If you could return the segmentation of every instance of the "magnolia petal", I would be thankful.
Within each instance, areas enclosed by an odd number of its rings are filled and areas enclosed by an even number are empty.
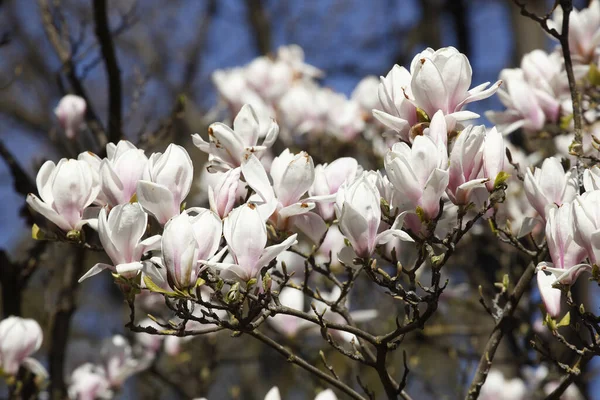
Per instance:
[[[551,317],[556,318],[560,314],[561,298],[562,293],[560,289],[555,288],[552,286],[556,281],[556,277],[551,274],[547,274],[542,270],[537,271],[537,282],[541,297],[547,312]]]
[[[133,262],[129,263],[116,265],[116,272],[121,275],[128,277],[130,277],[137,274],[137,272],[141,271],[143,268],[143,264],[140,262]],[[135,272],[135,274],[131,273]]]
[[[106,269],[115,270],[114,266],[107,264],[101,263],[97,263],[84,274],[78,281],[78,283],[80,283],[86,279],[93,276],[98,274],[104,270]]]
[[[32,194],[28,194],[26,202],[33,210],[42,215],[51,222],[58,226],[62,230],[68,232],[73,228],[67,221],[67,220],[60,215],[52,208],[47,204],[40,200],[36,195]]]
[[[288,238],[280,244],[270,246],[265,248],[255,266],[259,269],[268,264],[280,254],[286,250],[293,245],[297,243],[297,234],[294,234]]]
[[[309,212],[308,213],[292,216],[292,223],[301,231],[311,239],[315,244],[319,244],[328,230],[327,226],[322,217],[315,213]]]
[[[172,193],[165,186],[151,182],[140,180],[137,185],[137,198],[141,206],[155,217],[162,226],[172,217],[180,213],[179,204],[176,204]]]
[[[243,158],[241,169],[243,175],[247,183],[261,198],[266,203],[272,202],[275,196],[274,195],[273,189],[263,165],[255,155],[247,152]]]

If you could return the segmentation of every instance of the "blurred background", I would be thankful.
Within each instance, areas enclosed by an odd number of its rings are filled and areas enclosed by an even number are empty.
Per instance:
[[[322,84],[349,95],[363,76],[386,74],[394,64],[409,65],[413,55],[427,47],[455,46],[469,57],[474,72],[473,85],[496,81],[501,69],[518,65],[522,55],[534,49],[554,46],[535,23],[521,17],[510,0],[170,0],[108,0],[110,25],[122,80],[123,137],[134,142],[168,131],[161,141],[145,145],[146,151],[163,151],[169,141],[187,146],[199,174],[202,159],[199,151],[191,146],[190,134],[205,131],[218,100],[210,75],[216,70],[246,64],[256,57],[274,52],[280,45],[297,44],[304,49],[306,62],[326,72]],[[24,207],[27,180],[32,181],[43,160],[60,158],[74,151],[58,139],[59,125],[53,111],[63,94],[73,92],[71,73],[81,82],[97,115],[106,125],[109,113],[106,73],[94,31],[92,0],[0,0],[0,154],[0,230],[1,268],[27,261],[33,245],[30,234],[31,222]],[[291,368],[273,353],[233,340],[210,338],[191,345],[190,351],[165,362],[164,371],[149,371],[129,381],[120,398],[185,398],[198,394],[218,398],[261,399],[273,383],[277,383],[288,398],[311,398],[304,390],[286,390],[312,378]],[[74,303],[66,307],[72,312],[70,344],[66,348],[65,374],[97,352],[102,340],[116,333],[123,333],[128,312],[108,273],[81,286]],[[37,319],[43,327],[62,305],[62,295],[48,289],[62,280],[65,245],[46,249],[23,295],[22,314]],[[426,367],[412,377],[408,393],[422,393],[414,398],[458,398],[454,385],[462,379],[456,354],[436,379],[446,379],[444,392],[436,392],[430,387]],[[49,20],[56,28],[57,41],[72,53],[67,65],[48,33]],[[485,110],[502,108],[495,96],[470,108],[482,115]],[[526,0],[529,9],[543,15],[552,3],[544,0]],[[188,385],[183,392],[176,390],[179,373],[198,378],[197,385]],[[422,355],[413,361],[417,372],[425,359],[436,364],[437,355]],[[587,390],[587,398],[600,398],[597,390]],[[94,264],[90,255],[82,270]],[[585,6],[587,1],[579,0],[575,7]],[[39,359],[47,363],[43,350]],[[489,331],[482,328],[484,339]]]

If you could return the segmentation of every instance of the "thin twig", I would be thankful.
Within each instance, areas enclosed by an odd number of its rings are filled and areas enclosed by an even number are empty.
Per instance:
[[[286,357],[288,361],[299,366],[314,375],[330,384],[354,399],[359,399],[363,400],[366,399],[349,386],[325,372],[315,367],[293,353],[288,349],[262,333],[257,330],[254,330],[246,333],[259,340],[274,349],[281,354]]]

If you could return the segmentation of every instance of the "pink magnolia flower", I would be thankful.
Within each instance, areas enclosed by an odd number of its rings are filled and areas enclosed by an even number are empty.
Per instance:
[[[336,400],[338,399],[334,392],[330,389],[326,389],[318,393],[316,397],[315,396],[315,400]]]
[[[446,192],[453,203],[459,205],[467,205],[483,191],[486,196],[485,184],[488,179],[483,177],[483,163],[484,143],[486,134],[486,130],[484,126],[474,126],[470,125],[461,132],[455,142],[450,154],[449,179],[448,187]]]
[[[264,99],[270,102],[276,101],[291,87],[294,77],[294,71],[288,63],[280,60],[274,60],[266,56],[262,56],[255,59],[245,67],[245,73],[247,85],[260,95]]]
[[[269,120],[266,136],[261,145],[258,145],[258,141],[261,131],[265,129],[261,127],[260,120],[252,105],[246,104],[242,108],[236,117],[233,123],[233,129],[220,122],[214,123],[209,127],[209,142],[207,142],[198,134],[192,135],[194,145],[204,152],[209,154],[209,159],[210,167],[219,170],[224,170],[241,166],[244,154],[249,151],[259,156],[274,143],[279,132],[279,127],[273,119]]]
[[[233,263],[219,263],[211,261],[205,263],[207,265],[228,270],[244,281],[248,281],[258,275],[262,267],[267,265],[280,254],[296,243],[297,234],[294,234],[281,243],[266,247],[267,241],[267,232],[265,222],[254,203],[248,203],[235,208],[224,220],[223,233],[227,243],[227,248],[233,259]]]
[[[245,98],[244,94],[253,91],[247,85],[245,69],[240,67],[224,70],[217,70],[211,74],[211,79],[216,89],[220,96],[227,104],[233,112],[238,112],[244,104],[243,99]]]
[[[193,208],[171,219],[165,226],[161,242],[163,262],[167,273],[167,279],[171,287],[184,290],[189,288],[195,284],[201,269],[201,260],[209,260],[218,250],[222,232],[222,222],[218,215],[209,210],[198,208]],[[196,212],[195,216],[188,215],[191,212]]]
[[[133,350],[127,339],[120,335],[115,335],[103,341],[100,354],[103,369],[111,388],[120,388],[129,377],[149,366],[149,360],[138,359],[133,357]]]
[[[344,94],[336,93],[330,90],[329,95],[328,122],[328,130],[342,142],[348,142],[356,138],[365,129],[365,123],[361,113],[360,105],[352,99],[348,99]]]
[[[431,118],[439,109],[446,115],[451,115],[456,121],[462,121],[479,117],[476,113],[461,111],[466,104],[487,98],[494,94],[502,82],[500,80],[487,89],[489,82],[480,85],[469,90],[472,78],[472,69],[466,56],[453,47],[446,47],[435,51],[429,48],[415,56],[411,64],[411,87],[415,105],[421,109]]]
[[[544,160],[541,169],[536,167],[533,172],[528,169],[525,176],[524,185],[525,192],[528,199],[531,204],[543,219],[546,220],[548,208],[553,207],[560,206],[565,203],[568,203],[574,200],[578,191],[578,187],[576,177],[573,169],[565,173],[561,163],[557,158],[551,157]]]
[[[102,367],[89,363],[85,363],[76,368],[71,374],[68,392],[70,399],[85,400],[108,399],[113,398],[113,393],[110,388],[110,384]]]
[[[296,73],[308,78],[317,78],[322,76],[323,72],[317,68],[305,62],[305,57],[303,49],[297,45],[293,44],[279,47],[277,53],[277,58],[283,62],[287,63]]]
[[[556,283],[571,285],[583,271],[591,269],[588,264],[578,264],[585,256],[585,250],[575,242],[574,237],[573,212],[571,204],[565,204],[558,208],[550,208],[546,225],[546,235],[548,248],[552,262],[542,262],[538,264],[538,283],[541,295],[548,312],[554,317],[560,312],[560,290],[554,289],[552,285]],[[545,276],[546,272],[550,272],[551,276]]]
[[[129,202],[136,191],[138,181],[141,179],[146,168],[148,160],[143,150],[136,148],[130,141],[122,140],[114,147],[107,147],[108,152],[108,157],[102,161],[99,169],[101,190],[106,197],[108,205],[113,206]]]
[[[75,137],[83,124],[85,120],[85,114],[87,106],[84,99],[76,95],[68,94],[63,97],[59,102],[54,112],[58,119],[61,126],[65,131],[67,138],[72,139]]]
[[[363,118],[370,118],[372,110],[378,108],[380,104],[378,96],[378,89],[380,81],[376,76],[370,76],[363,77],[356,86],[351,94],[351,99],[358,104],[363,113]]]
[[[278,104],[278,108],[282,123],[286,127],[288,131],[302,135],[310,132],[317,133],[321,133],[326,130],[329,118],[330,100],[330,90],[323,88],[312,82],[301,81],[297,83],[283,95]]]
[[[506,88],[498,91],[499,98],[507,110],[499,112],[490,111],[486,113],[486,117],[493,123],[497,125],[499,130],[504,134],[508,134],[520,128],[530,131],[540,131],[547,122],[553,123],[558,121],[560,108],[560,102],[557,95],[551,94],[529,82],[525,78],[524,71],[519,69],[504,69],[501,73],[500,77],[505,82]],[[548,89],[548,85],[541,85],[543,89]],[[536,85],[540,82],[534,81]]]
[[[392,205],[402,211],[415,211],[417,207],[421,208],[425,216],[429,219],[435,218],[439,211],[439,201],[447,187],[449,180],[447,155],[445,146],[437,146],[430,137],[422,136],[417,136],[411,148],[404,142],[394,144],[391,151],[387,153],[384,161],[387,174],[390,181],[394,188],[393,201]]]
[[[218,214],[222,218],[226,217],[227,215],[233,208],[237,199],[236,198],[239,186],[241,170],[240,168],[235,168],[225,172],[216,172],[213,174],[217,176],[216,180],[210,182],[208,186],[208,198],[211,210]]]
[[[154,235],[142,241],[146,229],[148,217],[138,203],[127,203],[114,207],[108,214],[106,208],[102,209],[98,217],[98,232],[103,248],[114,264],[97,263],[80,278],[80,282],[107,269],[128,277],[136,276],[140,270],[153,274],[151,265],[140,260],[147,251],[159,249],[161,235]]]
[[[312,326],[308,321],[288,314],[277,314],[267,321],[280,333],[290,338],[293,338],[303,330]],[[285,287],[280,291],[279,298],[282,305],[303,312],[305,311],[305,297],[302,291],[289,287]]]
[[[409,143],[409,128],[417,123],[417,114],[415,105],[411,101],[412,97],[411,82],[411,75],[406,68],[395,65],[389,73],[385,77],[380,77],[380,83],[378,89],[378,93],[381,109],[373,109],[373,116],[383,124],[396,132],[401,140]]]
[[[249,199],[256,203],[263,218],[271,220],[279,230],[289,230],[295,227],[299,229],[309,236],[313,242],[318,243],[327,230],[326,226],[323,220],[318,214],[309,212],[316,207],[314,200],[325,201],[333,201],[333,195],[321,196],[313,198],[303,198],[306,193],[312,185],[315,178],[315,170],[312,158],[305,152],[294,154],[286,149],[272,161],[270,174],[273,182],[271,185],[265,169],[254,155],[249,154],[242,165],[242,172],[247,183],[257,194]]]
[[[528,391],[524,381],[518,378],[506,379],[502,373],[502,372],[493,369],[489,373],[484,385],[482,386],[479,398],[482,400],[523,400],[527,398]]]
[[[575,60],[583,63],[587,63],[593,58],[600,43],[600,2],[597,0],[592,0],[587,8],[580,10],[573,9],[570,14],[568,40],[569,38],[569,48]],[[557,7],[553,14],[553,18],[548,21],[548,28],[555,29],[558,33],[562,32],[563,11],[561,7]]]
[[[14,316],[10,316],[0,322],[0,370],[9,375],[16,375],[20,366],[28,360],[30,355],[39,349],[42,343],[43,335],[40,325],[34,319],[26,319]]]
[[[354,158],[348,157],[344,157],[336,160],[329,164],[317,165],[314,170],[315,179],[308,192],[312,196],[324,196],[336,194],[338,190],[346,180],[353,180],[358,170],[358,163]],[[335,214],[333,203],[323,202],[318,202],[317,207],[318,211],[324,220],[330,220],[334,218]]]
[[[142,207],[156,218],[162,226],[172,217],[180,214],[181,204],[187,196],[191,187],[193,176],[193,165],[188,153],[183,147],[174,144],[170,144],[164,154],[154,153],[150,158],[142,179],[137,184],[137,198]]]
[[[386,243],[394,237],[407,241],[412,241],[409,235],[401,230],[404,219],[404,214],[399,215],[391,229],[378,233],[381,217],[380,202],[380,195],[375,185],[368,178],[364,172],[353,181],[348,182],[337,191],[335,210],[340,230],[349,241],[354,251],[359,257],[366,258],[370,257],[378,244]]]
[[[41,200],[34,194],[27,195],[27,203],[32,209],[41,214],[64,231],[79,230],[88,220],[84,218],[84,212],[96,199],[100,188],[95,184],[93,172],[88,162],[71,159],[61,159],[57,166],[51,161],[46,161],[39,170],[36,179],[36,183]]]

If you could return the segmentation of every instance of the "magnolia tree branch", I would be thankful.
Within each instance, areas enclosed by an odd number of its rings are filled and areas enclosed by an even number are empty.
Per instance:
[[[108,118],[108,142],[117,143],[122,136],[122,88],[120,72],[112,36],[110,31],[108,17],[106,0],[93,0],[94,11],[95,31],[104,61],[107,76],[109,97]]]
[[[256,44],[258,50],[261,55],[267,55],[271,50],[271,35],[269,21],[264,9],[264,5],[262,0],[246,0],[248,19],[253,30]]]
[[[503,307],[500,318],[498,319],[485,347],[466,396],[466,400],[474,400],[478,398],[481,388],[485,382],[500,343],[504,335],[512,330],[511,320],[521,298],[528,288],[531,280],[535,274],[536,264],[545,257],[546,250],[545,245],[537,254],[530,263],[512,291],[505,306]]]
[[[296,355],[290,350],[257,330],[246,332],[246,333],[274,349],[282,355],[286,357],[289,362],[299,366],[319,378],[325,381],[346,394],[351,398],[364,400],[365,398],[349,386],[340,380],[310,364],[302,358]]]

